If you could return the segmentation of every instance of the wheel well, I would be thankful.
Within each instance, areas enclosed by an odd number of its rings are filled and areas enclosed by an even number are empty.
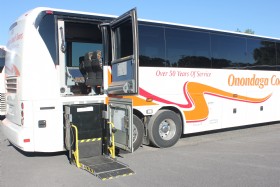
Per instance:
[[[143,121],[144,115],[139,111],[135,109],[133,109],[133,114],[137,116],[137,117]]]
[[[183,125],[184,123],[182,114],[178,108],[170,106],[166,106],[164,107],[163,107],[159,110],[163,110],[164,109],[172,111],[179,115],[181,119],[182,123],[181,126],[182,124],[182,135],[184,131],[184,125]],[[135,115],[140,119],[141,119],[144,124],[145,124],[144,121],[144,117],[145,117],[139,110],[133,109],[133,114]]]

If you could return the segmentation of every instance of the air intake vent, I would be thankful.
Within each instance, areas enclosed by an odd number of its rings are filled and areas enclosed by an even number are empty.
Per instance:
[[[17,93],[17,77],[8,77],[10,78],[6,78],[6,84],[7,92],[10,93]]]
[[[4,97],[6,97],[4,93],[0,93],[0,112],[5,113],[6,111],[6,98]]]

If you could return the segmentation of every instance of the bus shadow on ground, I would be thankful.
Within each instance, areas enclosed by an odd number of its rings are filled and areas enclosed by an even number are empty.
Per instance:
[[[221,129],[213,130],[202,132],[187,134],[182,134],[181,138],[185,138],[198,136],[205,135],[214,134],[218,133],[227,132],[239,130],[252,128],[264,126],[274,125],[278,123],[280,123],[280,121],[276,121],[274,122],[270,122],[264,123],[254,124],[243,126],[233,127]]]
[[[6,140],[10,143],[6,146],[12,147],[21,154],[27,157],[46,157],[57,156],[66,155],[64,156],[68,157],[68,153],[67,151],[53,152],[26,152],[13,145],[9,140]]]

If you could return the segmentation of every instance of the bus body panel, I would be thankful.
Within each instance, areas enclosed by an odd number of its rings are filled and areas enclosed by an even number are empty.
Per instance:
[[[40,152],[53,152],[60,151],[64,150],[63,123],[63,111],[62,107],[61,102],[49,100],[44,100],[42,101],[34,101],[33,104],[33,112],[34,138],[33,136],[34,142],[34,150]]]
[[[59,102],[59,87],[57,79],[57,70],[50,56],[47,48],[34,25],[36,11],[28,14],[26,17],[22,17],[17,20],[16,25],[10,32],[11,36],[8,45],[9,52],[6,64],[6,75],[12,84],[7,84],[8,91],[7,96],[7,106],[8,110],[7,117],[3,122],[3,126],[9,140],[17,146],[25,151],[30,151],[55,152],[64,150],[62,110],[61,102]],[[45,121],[46,125],[44,128],[38,123]],[[16,83],[15,87],[12,86]]]
[[[280,90],[276,85],[271,85],[271,79],[277,79],[277,72],[271,71],[265,73],[262,71],[252,71],[236,70],[233,72],[230,70],[218,70],[200,69],[162,68],[140,67],[140,87],[143,91],[141,95],[144,99],[152,96],[154,105],[134,106],[144,113],[149,109],[153,110],[153,114],[162,107],[171,106],[176,107],[182,112],[191,113],[200,103],[192,103],[192,97],[202,97],[197,101],[205,102],[205,110],[208,111],[204,118],[199,118],[188,121],[189,115],[184,115],[186,122],[184,126],[184,133],[191,133],[217,129],[240,126],[248,124],[262,123],[269,121],[276,121],[280,119],[277,113],[279,110],[277,96]],[[216,88],[216,92],[205,89],[190,96],[184,84],[188,82],[193,82]],[[234,79],[245,78],[252,80],[252,85],[234,85]],[[269,85],[255,84],[254,81],[261,78],[269,81]],[[230,93],[232,97],[222,94],[221,90]],[[272,96],[262,100],[253,100],[257,98],[264,98],[270,95]],[[239,99],[240,96],[245,96],[249,99]],[[165,84],[157,84],[162,81]],[[211,82],[208,81],[211,77]],[[144,76],[148,74],[150,76]]]
[[[280,90],[280,77],[277,71],[241,69],[193,67],[189,68],[168,66],[160,67],[155,65],[149,67],[139,66],[139,94],[134,96],[126,96],[133,99],[133,108],[142,119],[146,128],[149,120],[161,110],[168,110],[175,111],[182,121],[183,134],[213,130],[267,122],[279,121],[280,102],[279,98]],[[66,81],[61,79],[60,73],[63,67],[52,59],[47,46],[34,25],[40,13],[49,9],[41,8],[32,11],[17,20],[17,25],[12,29],[8,47],[10,51],[6,63],[6,72],[7,80],[17,85],[15,91],[11,88],[12,84],[7,83],[7,118],[3,122],[3,129],[9,140],[24,151],[33,151],[52,152],[64,150],[63,118],[63,106],[68,104],[107,103],[107,94],[96,95],[82,94],[61,96],[60,81]],[[82,16],[95,16],[104,18],[104,15],[61,10],[54,10],[59,16],[66,28],[67,22],[84,21]],[[183,27],[187,30],[195,30],[199,31],[233,35],[251,39],[251,36],[235,33],[150,21],[141,21],[146,24],[164,28],[170,27]],[[111,69],[109,64],[103,64],[103,84],[105,91],[111,82]],[[61,46],[56,45],[57,56],[62,55]],[[263,39],[270,40],[280,43],[279,39],[265,38]],[[100,24],[94,20],[86,25]],[[152,48],[148,48],[150,53],[156,52]],[[79,42],[69,40],[69,45],[73,42]],[[114,16],[108,16],[109,21]],[[63,20],[65,14],[68,19]],[[72,68],[79,70],[78,66]],[[53,31],[58,35],[59,31]],[[143,41],[139,40],[140,46]],[[71,15],[76,18],[71,19]],[[64,62],[60,64],[68,65]]]

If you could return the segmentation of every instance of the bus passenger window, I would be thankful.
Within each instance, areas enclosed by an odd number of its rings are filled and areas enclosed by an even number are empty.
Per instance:
[[[177,29],[171,29],[167,28],[165,31],[166,41],[166,54],[168,66],[173,67],[179,67],[202,68],[207,68],[211,67],[210,54],[210,38],[208,33],[187,30]]]
[[[212,61],[212,68],[218,68],[231,69],[242,68],[246,66],[247,65],[246,56],[246,42],[245,38],[243,38],[235,36],[231,36],[215,34],[211,34],[211,39]]]
[[[164,33],[164,29],[160,27],[156,27],[145,25],[140,25],[138,26],[139,32],[139,65],[142,66],[162,67],[166,67],[165,60],[165,50]]]
[[[248,68],[249,69],[262,70],[276,70],[276,52],[275,47],[276,49],[275,42],[266,41],[262,40],[254,39],[247,39],[247,54],[249,63]]]
[[[276,53],[277,61],[276,65],[278,72],[280,69],[280,43],[276,43]]]
[[[43,40],[44,41],[51,56],[54,64],[57,64],[58,62],[58,60],[56,58],[56,40],[55,29],[55,25],[54,16],[52,15],[46,15],[41,21],[39,24],[39,30],[38,30]]]

